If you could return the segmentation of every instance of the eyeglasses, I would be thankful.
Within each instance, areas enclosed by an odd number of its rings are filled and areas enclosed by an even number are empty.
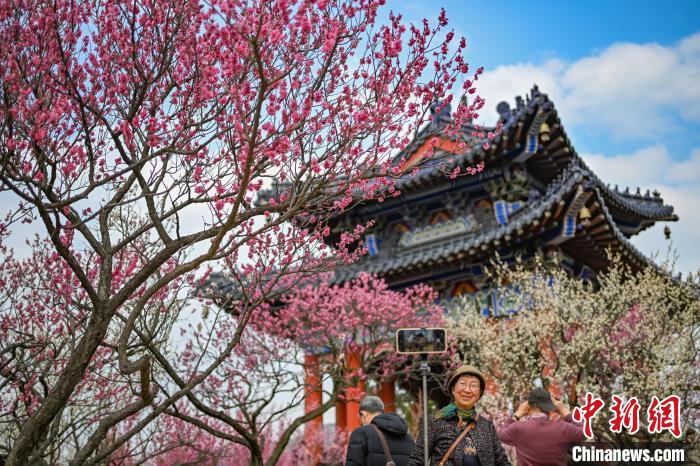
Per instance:
[[[476,390],[480,389],[480,384],[478,383],[457,383],[456,388],[461,390],[465,389]]]

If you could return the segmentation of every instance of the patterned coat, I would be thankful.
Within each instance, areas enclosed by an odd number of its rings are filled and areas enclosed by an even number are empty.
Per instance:
[[[511,465],[499,440],[493,423],[480,415],[475,426],[460,443],[445,464],[452,466],[461,466],[465,448],[471,446],[475,447],[481,466],[507,466]],[[444,455],[463,430],[458,425],[458,416],[442,417],[439,413],[428,420],[428,445],[431,453],[429,462],[433,466],[438,465]],[[424,451],[423,426],[421,419],[419,435],[409,461],[409,466],[423,466]]]

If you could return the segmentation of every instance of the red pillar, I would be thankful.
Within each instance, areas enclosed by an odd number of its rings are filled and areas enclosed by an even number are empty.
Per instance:
[[[361,424],[359,416],[359,403],[364,392],[365,388],[365,384],[363,380],[354,387],[349,388],[346,392],[347,399],[346,408],[346,427],[349,432],[360,426]],[[347,355],[348,367],[351,369],[360,369],[360,360],[358,356],[355,352],[348,352]]]
[[[378,395],[384,403],[385,408],[385,412],[396,412],[396,403],[395,382],[391,380],[381,382],[379,390]]]
[[[346,430],[347,426],[347,408],[346,403],[342,401],[337,401],[335,407],[336,411],[335,415],[336,423],[336,429]]]
[[[314,355],[306,355],[305,356],[305,398],[304,402],[306,414],[319,407],[322,403],[322,382],[319,370],[318,357]],[[305,443],[312,449],[314,456],[320,459],[322,451],[322,445],[320,442],[322,436],[323,422],[322,416],[317,416],[307,423],[305,427],[304,436]]]

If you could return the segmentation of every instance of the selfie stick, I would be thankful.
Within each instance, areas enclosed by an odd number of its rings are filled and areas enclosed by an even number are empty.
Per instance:
[[[428,364],[428,354],[424,353],[421,353],[421,363],[420,368],[422,376],[423,406],[423,425],[424,447],[424,465],[429,466],[428,435],[428,410],[427,381],[427,377],[430,371],[430,368]]]

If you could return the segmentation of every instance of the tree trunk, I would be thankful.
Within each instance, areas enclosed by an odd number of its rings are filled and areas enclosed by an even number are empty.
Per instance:
[[[47,433],[53,420],[61,411],[74,391],[76,386],[82,381],[84,374],[94,354],[105,335],[110,322],[109,313],[94,310],[85,334],[82,338],[73,352],[64,370],[51,390],[37,411],[24,426],[6,461],[6,466],[26,466],[35,446],[39,445]]]

